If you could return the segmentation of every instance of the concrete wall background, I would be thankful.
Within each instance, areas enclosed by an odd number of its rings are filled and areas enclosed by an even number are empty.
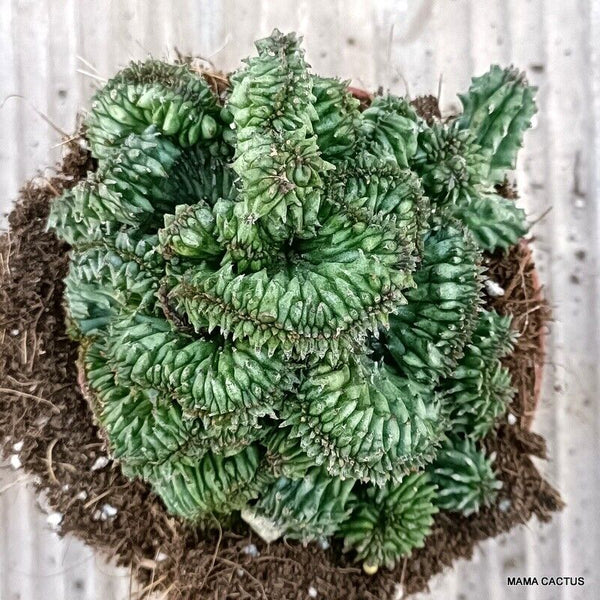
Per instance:
[[[442,78],[441,99],[445,111],[457,106],[456,92],[466,88],[471,75],[483,72],[491,62],[519,65],[539,88],[539,111],[534,129],[527,135],[516,178],[532,221],[545,215],[534,227],[537,260],[554,313],[542,402],[533,427],[547,437],[552,458],[540,468],[565,495],[569,507],[547,527],[534,523],[481,546],[473,563],[464,563],[435,580],[430,598],[450,600],[587,600],[600,597],[600,429],[598,352],[600,305],[598,295],[600,144],[597,122],[600,117],[600,2],[596,0],[196,0],[0,0],[0,199],[2,212],[8,211],[21,183],[60,157],[60,136],[37,111],[65,132],[74,130],[76,111],[86,106],[98,80],[77,71],[81,70],[107,77],[130,59],[172,53],[174,48],[206,57],[225,70],[235,68],[251,50],[253,39],[267,35],[273,27],[303,32],[310,61],[317,72],[351,78],[361,87],[376,88],[379,84],[398,93],[436,93]],[[0,464],[0,600],[104,600],[129,598],[133,586],[127,571],[115,569],[75,539],[58,540],[39,511],[22,471],[14,471],[7,462]],[[566,575],[586,577],[584,588],[506,588],[506,575]]]

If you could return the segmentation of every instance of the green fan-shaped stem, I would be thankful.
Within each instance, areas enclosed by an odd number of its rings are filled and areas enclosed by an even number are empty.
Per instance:
[[[480,257],[470,237],[458,223],[452,223],[427,237],[422,263],[414,274],[416,287],[406,292],[407,303],[399,307],[390,318],[390,329],[383,334],[386,346],[395,365],[409,377],[430,385],[435,383],[442,377],[447,376],[456,365],[476,323],[477,310],[480,303],[481,281]]]
[[[317,237],[298,245],[299,255],[291,264],[276,264],[271,268],[248,274],[237,274],[233,264],[226,264],[215,272],[207,267],[188,271],[170,294],[178,309],[197,329],[208,325],[209,331],[218,326],[225,335],[232,335],[233,340],[244,336],[252,347],[267,348],[270,354],[281,348],[284,353],[304,357],[314,352],[322,357],[329,353],[333,361],[343,353],[357,348],[365,340],[365,333],[387,323],[387,316],[403,299],[402,291],[413,284],[405,265],[397,265],[398,259],[404,260],[397,228],[392,222],[372,223],[354,222],[335,216],[324,224]]]
[[[435,461],[429,468],[431,479],[438,487],[438,491],[434,499],[435,504],[441,509],[461,513],[466,516],[476,513],[483,507],[492,505],[502,484],[497,478],[493,469],[494,455],[487,457],[482,451],[478,449],[473,441],[466,439],[462,440],[454,439],[447,442],[445,446],[441,449]]]
[[[152,469],[144,478],[150,482],[163,501],[170,512],[191,521],[203,521],[210,525],[234,511],[240,510],[250,501],[258,496],[264,484],[259,475],[262,453],[257,446],[249,446],[239,453],[232,456],[224,457],[209,452],[193,465],[182,462],[164,464]]]
[[[266,488],[259,499],[252,507],[247,509],[244,518],[251,523],[269,523],[269,531],[275,531],[290,539],[298,539],[305,543],[317,540],[325,540],[336,532],[340,522],[344,521],[350,512],[349,503],[350,494],[355,482],[349,479],[343,480],[331,476],[324,470],[314,466],[306,472],[301,479],[293,480],[282,477]]]
[[[250,349],[246,344],[239,342],[235,344],[189,338],[172,330],[169,324],[160,318],[140,318],[135,322],[123,322],[114,327],[107,340],[105,352],[120,384],[155,389],[171,396],[179,403],[186,415],[200,417],[213,438],[229,435],[242,437],[247,440],[256,439],[261,433],[257,419],[266,415],[274,416],[286,391],[290,389],[294,379],[289,367],[282,362]]]
[[[513,68],[503,69],[496,64],[483,76],[473,78],[471,86],[466,94],[459,96],[463,106],[463,114],[458,118],[459,127],[468,129],[473,133],[478,144],[489,151],[490,155],[488,174],[493,183],[501,183],[506,170],[514,168],[518,151],[522,143],[524,133],[531,125],[532,118],[536,111],[534,97],[536,88],[528,85],[524,74]]]
[[[242,196],[233,211],[238,222],[245,222],[247,229],[242,236],[232,229],[225,231],[238,249],[235,260],[251,259],[248,265],[258,261],[257,268],[265,262],[256,260],[256,254],[272,246],[273,251],[292,235],[309,236],[315,229],[322,191],[321,172],[331,167],[321,157],[312,125],[316,117],[313,105],[312,85],[298,40],[294,34],[286,36],[276,31],[270,38],[257,42],[258,56],[248,60],[248,66],[232,76],[233,87],[227,110],[232,114],[236,135],[236,153],[233,167],[240,178]]]
[[[105,159],[131,133],[140,134],[150,125],[154,125],[162,134],[171,137],[183,148],[192,146],[201,141],[211,142],[219,133],[219,108],[212,90],[203,77],[185,65],[171,65],[150,59],[141,63],[132,63],[113,78],[94,97],[91,111],[86,121],[87,134],[94,156]]]
[[[514,394],[510,374],[499,360],[512,351],[515,338],[515,334],[511,330],[511,317],[503,317],[492,311],[482,311],[462,358],[450,376],[443,380],[440,385],[444,398],[444,405],[452,424],[452,430],[457,433],[461,432],[474,439],[482,438],[491,430],[498,418],[504,414]]]
[[[434,457],[436,447],[444,428],[444,420],[440,413],[440,404],[428,390],[399,377],[388,368],[365,360],[363,364],[340,365],[334,368],[321,364],[313,367],[304,373],[297,394],[284,403],[282,413],[286,425],[291,427],[290,436],[299,440],[301,448],[316,462],[325,466],[331,475],[359,479],[380,485],[388,481],[399,481],[406,472],[422,466]]]
[[[430,533],[434,514],[438,511],[433,502],[436,489],[425,473],[412,473],[398,484],[389,484],[382,488],[370,487],[365,489],[359,497],[348,520],[343,523],[340,532],[344,539],[344,547],[346,551],[355,550],[355,560],[363,562],[363,569],[372,575],[380,565],[392,569],[400,557],[409,555],[414,548],[423,547],[426,536]]]
[[[359,107],[360,102],[347,91],[347,83],[331,78],[313,77],[313,87],[312,91],[315,97],[315,105],[316,118],[312,125],[318,140],[319,147],[324,158],[328,160],[349,157],[356,143],[358,123],[360,118]]]
[[[158,252],[156,236],[134,236],[124,232],[118,232],[114,237],[108,236],[102,240],[87,244],[85,248],[79,247],[72,252],[68,276],[65,281],[66,288],[65,295],[70,308],[70,318],[75,321],[79,330],[86,335],[99,331],[118,315],[123,315],[133,310],[150,315],[157,313],[156,296],[164,270],[164,261]]]
[[[481,248],[492,252],[498,248],[505,249],[517,243],[528,231],[528,226],[523,209],[517,207],[513,200],[503,198],[496,194],[485,194],[473,200],[469,205],[458,208],[453,212],[454,216],[463,222],[470,231]]]

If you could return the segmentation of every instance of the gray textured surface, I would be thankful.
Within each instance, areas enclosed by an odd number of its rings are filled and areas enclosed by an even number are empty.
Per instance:
[[[599,385],[598,355],[600,306],[598,295],[600,144],[598,133],[600,78],[600,6],[599,0],[344,0],[276,0],[249,1],[219,0],[138,1],[62,0],[0,0],[0,182],[2,210],[8,210],[21,182],[60,157],[60,136],[35,110],[45,114],[60,130],[73,131],[77,110],[86,105],[97,82],[77,70],[93,71],[86,60],[105,78],[131,58],[167,54],[173,47],[209,58],[220,68],[233,69],[251,49],[253,39],[268,34],[273,27],[303,31],[311,63],[318,72],[351,78],[363,88],[388,87],[394,92],[416,94],[436,91],[442,76],[442,106],[449,111],[457,104],[455,93],[467,87],[470,75],[483,71],[492,62],[513,63],[527,70],[530,80],[539,86],[540,109],[535,128],[528,134],[517,174],[522,196],[534,220],[552,209],[534,228],[537,262],[555,313],[542,401],[534,426],[549,441],[551,460],[540,467],[550,480],[564,492],[569,507],[547,527],[533,522],[497,540],[482,544],[472,564],[464,563],[434,581],[430,598],[449,600],[507,599],[512,600],[587,600],[600,598],[600,424],[597,392]],[[114,569],[74,539],[59,540],[49,529],[20,473],[0,464],[0,600],[121,599],[130,597],[130,574]],[[506,575],[559,575],[586,576],[585,587],[506,587]]]

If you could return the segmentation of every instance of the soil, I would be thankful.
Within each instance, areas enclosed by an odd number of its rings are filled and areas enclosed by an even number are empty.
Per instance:
[[[241,525],[231,530],[214,533],[200,531],[167,514],[159,499],[142,482],[126,480],[115,461],[97,469],[97,459],[108,456],[87,404],[78,388],[76,367],[77,347],[65,334],[62,281],[68,269],[68,247],[45,229],[50,202],[64,189],[70,187],[93,166],[89,156],[79,143],[71,142],[65,160],[53,178],[27,183],[9,220],[11,229],[0,240],[0,454],[13,454],[12,444],[23,442],[19,455],[25,471],[37,476],[34,481],[52,509],[64,514],[60,534],[73,534],[132,569],[146,591],[165,590],[171,599],[306,599],[312,587],[320,598],[352,600],[392,598],[399,584],[406,594],[426,589],[429,579],[459,558],[470,558],[477,543],[527,521],[534,515],[544,522],[564,506],[557,491],[541,478],[530,457],[546,457],[545,440],[527,429],[535,404],[536,365],[543,364],[541,340],[549,314],[541,297],[527,244],[521,244],[507,254],[487,257],[489,274],[506,292],[489,303],[499,311],[512,314],[521,334],[514,355],[507,361],[518,393],[509,410],[518,419],[504,420],[484,442],[489,451],[496,451],[496,467],[503,484],[498,504],[470,518],[440,512],[425,548],[416,551],[392,571],[382,569],[373,577],[366,576],[335,543],[327,549],[282,541],[267,545]],[[118,510],[114,517],[104,518],[101,509],[106,503]]]
[[[439,107],[438,99],[432,95],[423,95],[425,96],[420,96],[411,101],[412,105],[418,113],[430,126],[434,120],[441,118],[441,113]]]

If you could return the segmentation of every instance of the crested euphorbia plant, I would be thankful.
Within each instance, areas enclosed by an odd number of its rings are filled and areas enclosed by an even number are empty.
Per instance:
[[[471,513],[494,501],[499,482],[479,443],[504,413],[512,395],[510,375],[499,360],[513,348],[510,319],[482,308],[482,252],[508,248],[527,231],[523,211],[495,191],[514,162],[534,110],[533,91],[518,71],[493,67],[462,96],[463,113],[454,119],[425,122],[405,99],[391,95],[376,96],[365,109],[342,82],[311,74],[296,36],[278,33],[256,43],[258,53],[230,77],[228,88],[217,95],[202,75],[187,64],[172,65],[154,60],[129,65],[97,92],[84,132],[98,167],[52,205],[50,225],[72,248],[65,293],[69,330],[80,345],[82,381],[112,453],[128,476],[147,480],[172,513],[196,523],[229,522],[240,515],[268,541],[283,536],[309,542],[339,535],[369,573],[422,546],[438,509]]]

